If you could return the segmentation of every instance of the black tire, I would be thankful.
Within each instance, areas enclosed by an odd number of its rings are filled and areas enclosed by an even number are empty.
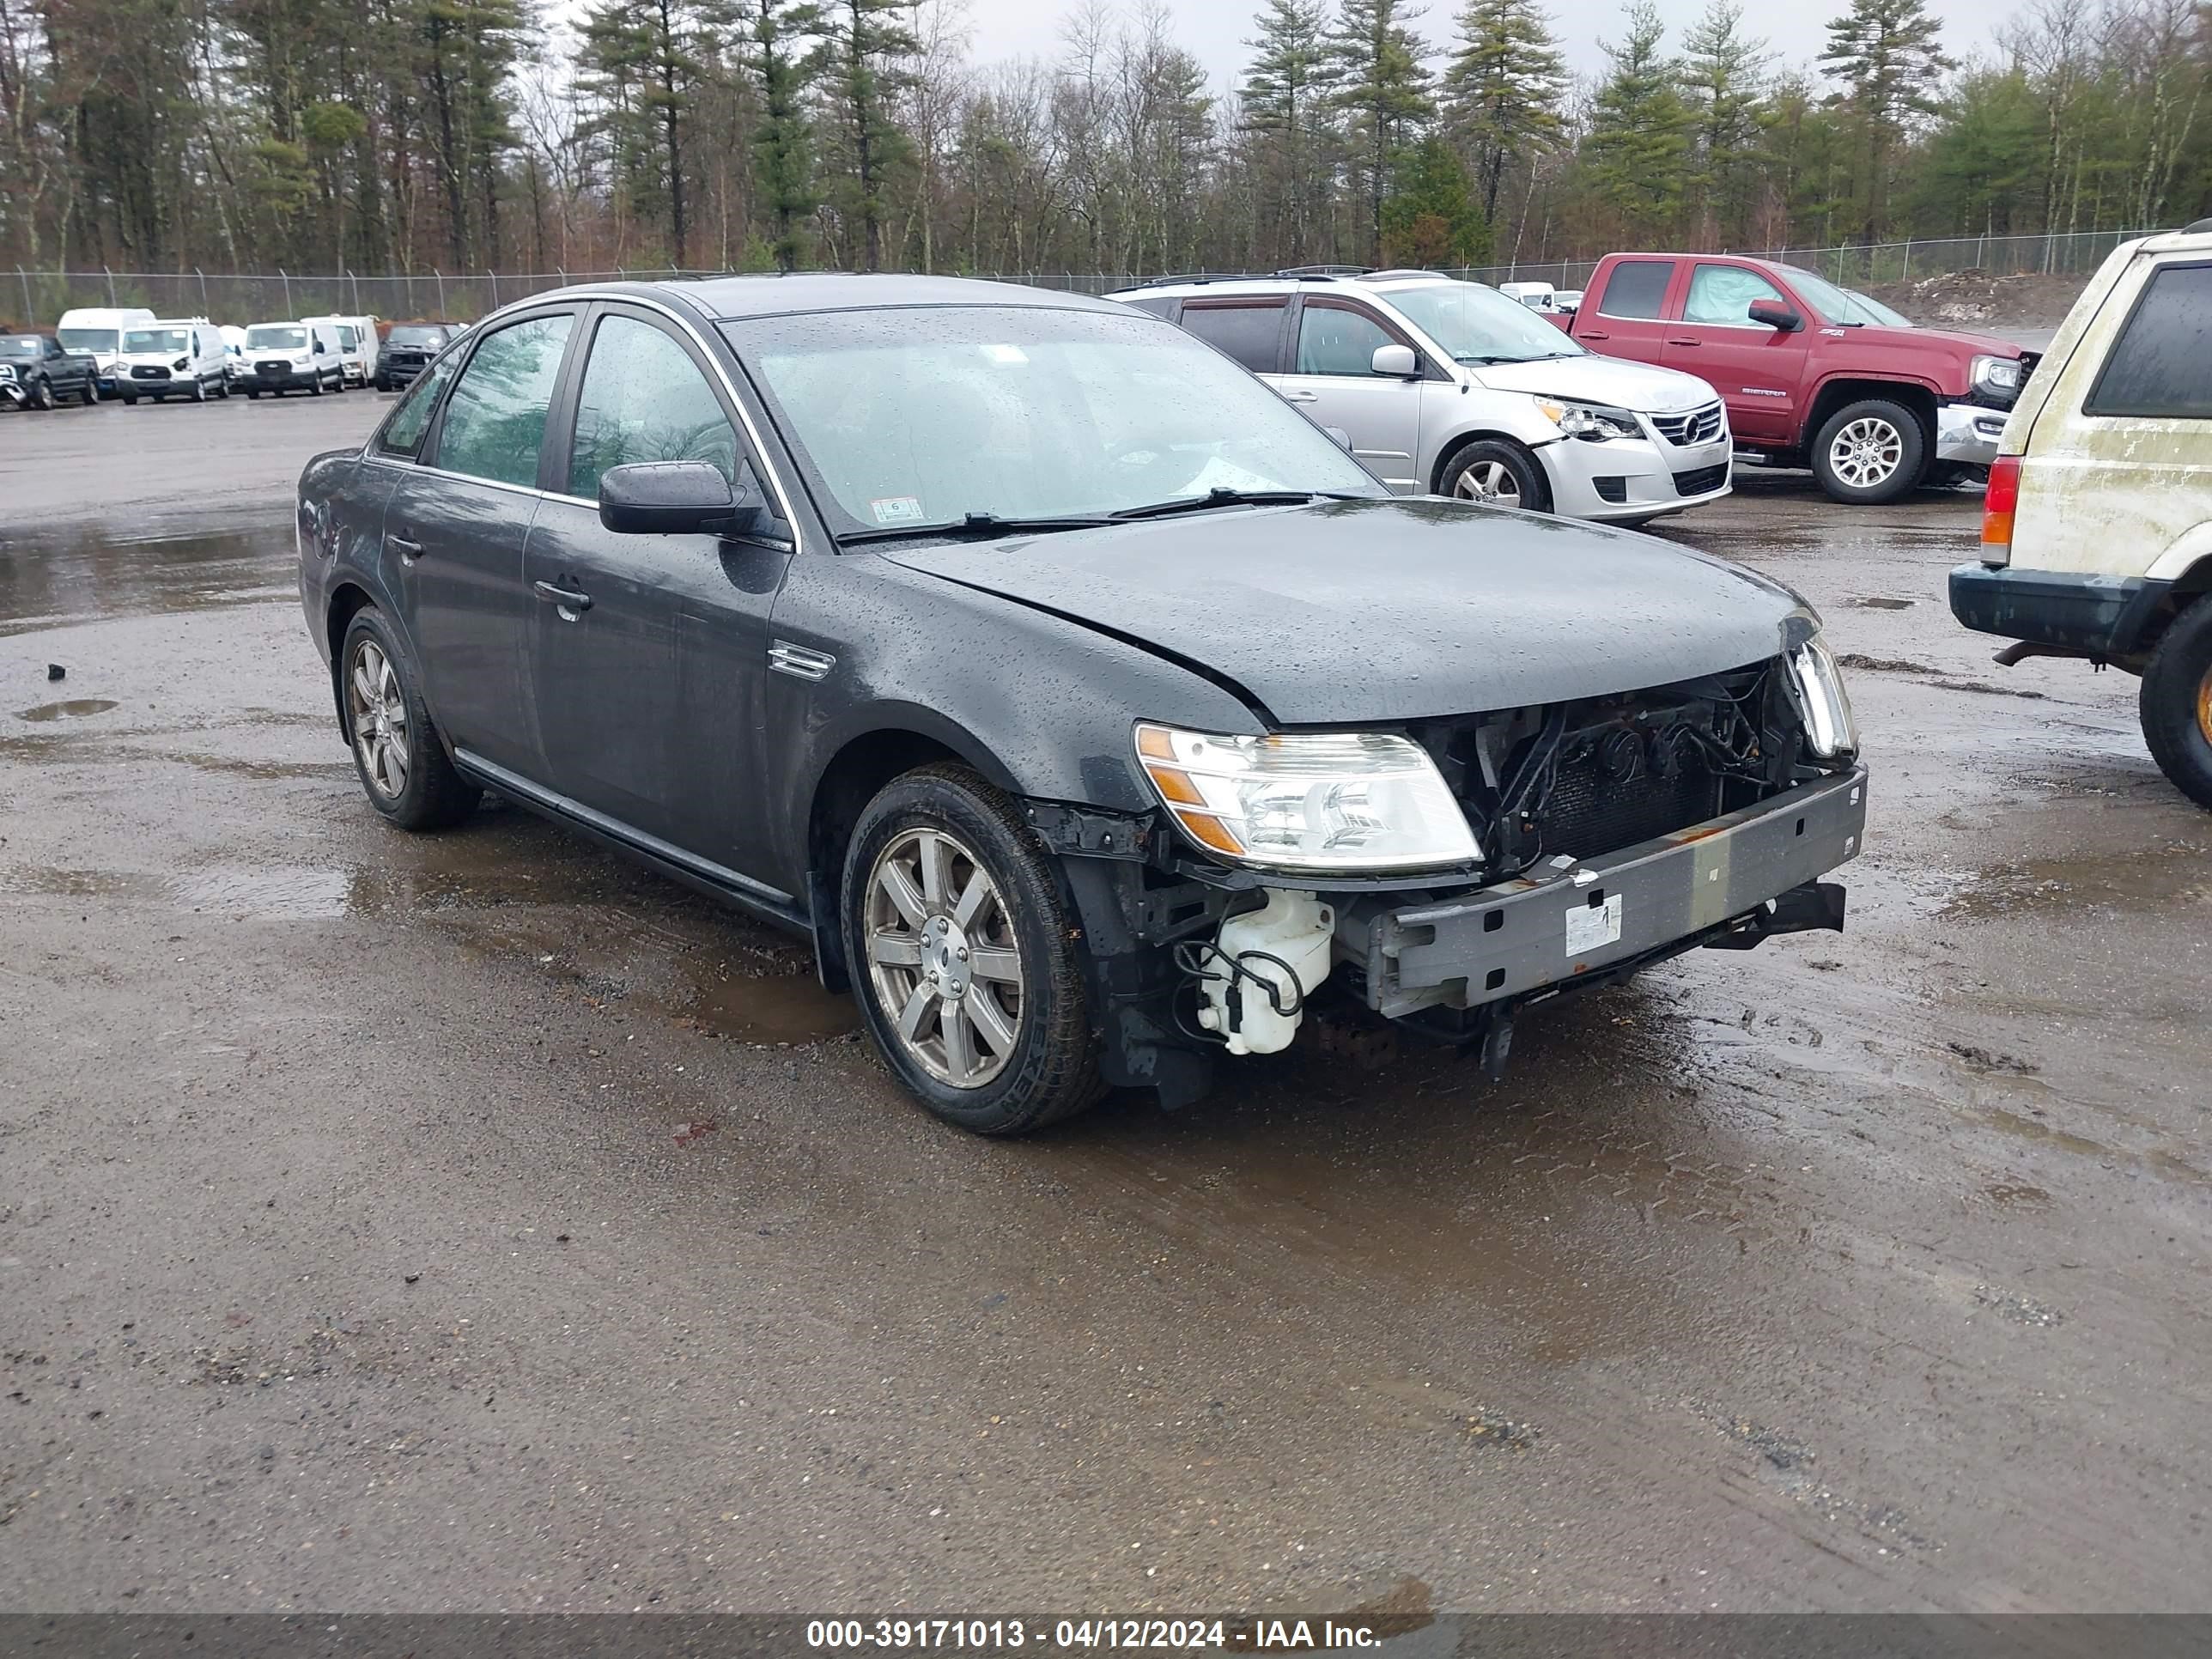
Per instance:
[[[227,401],[231,393],[231,384],[227,375],[216,384],[216,396],[220,400]]]
[[[258,401],[259,392],[257,388],[248,387],[244,393],[249,401]]]
[[[85,406],[92,406],[104,400],[96,375],[88,375],[84,384],[82,397]]]
[[[196,377],[193,384],[192,400],[196,403],[204,404],[208,399],[208,390],[204,380]]]
[[[42,376],[33,382],[27,395],[27,400],[29,407],[41,411],[51,410],[56,404],[50,381]]]
[[[1024,1134],[1076,1115],[1104,1095],[1085,981],[1071,941],[1077,931],[1044,848],[1004,796],[966,767],[939,763],[902,775],[884,787],[862,812],[851,836],[842,874],[840,923],[856,998],[871,1037],[895,1075],[928,1109],[948,1122],[981,1135]],[[944,964],[966,980],[970,991],[992,996],[1003,1030],[1007,983],[1018,988],[1010,1048],[988,1056],[998,1069],[975,1086],[957,1086],[933,1074],[918,1045],[933,1042],[951,1062],[942,992],[928,992],[917,1046],[899,1035],[899,1009],[884,1006],[909,971],[917,994],[927,969],[889,965],[882,971],[891,988],[880,986],[870,951],[871,910],[879,860],[908,843],[917,831],[946,836],[954,848],[939,897],[921,932],[951,919],[953,890],[964,893],[979,872],[996,890],[970,918],[979,963],[985,949],[1018,952],[1012,981]],[[971,1043],[983,1029],[962,1015]]]
[[[375,389],[381,393],[389,393],[392,388],[387,376],[379,376],[375,382]]]
[[[372,604],[355,614],[346,630],[333,670],[343,731],[368,802],[385,817],[408,831],[422,831],[449,827],[465,819],[481,801],[481,790],[455,770],[420,693],[417,673],[382,612]],[[387,695],[380,698],[388,717],[380,726],[360,727],[366,700],[354,690],[356,674],[365,677],[360,684],[384,687]],[[382,735],[404,763],[395,766],[389,754],[378,755]],[[404,717],[395,728],[387,714],[395,707]],[[376,661],[369,661],[364,647],[373,647]]]
[[[122,400],[126,407],[135,407],[139,400],[137,394],[125,390],[122,394]]]
[[[1928,435],[1918,417],[1905,405],[1886,399],[1868,398],[1840,407],[1824,422],[1815,436],[1808,459],[1816,478],[1829,498],[1845,504],[1879,505],[1896,501],[1920,486],[1929,466]],[[1856,451],[1856,458],[1839,458],[1838,448]]]
[[[1460,499],[1481,501],[1533,512],[1548,513],[1553,506],[1548,482],[1540,465],[1522,446],[1507,440],[1481,440],[1465,446],[1453,454],[1444,467],[1439,481],[1439,494]]]
[[[2212,596],[2197,598],[2164,632],[2147,664],[2139,690],[2139,717],[2145,740],[2154,759],[2172,783],[2198,805],[2212,811]]]

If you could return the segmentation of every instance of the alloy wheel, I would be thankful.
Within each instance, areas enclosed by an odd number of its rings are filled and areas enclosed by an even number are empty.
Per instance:
[[[1502,461],[1481,460],[1463,470],[1454,484],[1454,497],[1509,507],[1517,507],[1522,504],[1519,483],[1510,470]]]
[[[990,1083],[1006,1066],[1017,1046],[1026,1006],[1022,961],[1006,899],[999,884],[967,845],[939,828],[916,828],[896,835],[878,854],[867,877],[865,921],[869,975],[878,1002],[906,1052],[933,1078],[956,1089],[978,1089]]]
[[[1905,451],[1904,434],[1889,421],[1874,416],[1863,416],[1846,424],[1838,431],[1831,443],[1828,458],[1832,471],[1841,483],[1852,489],[1872,489],[1889,481],[1902,463]]]
[[[347,678],[347,700],[352,738],[365,776],[378,793],[388,799],[396,799],[406,788],[409,762],[406,705],[395,668],[377,641],[364,638],[357,645]]]

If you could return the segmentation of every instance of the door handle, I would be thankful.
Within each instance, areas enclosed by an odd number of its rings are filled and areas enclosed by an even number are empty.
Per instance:
[[[579,591],[565,588],[547,581],[538,580],[533,583],[534,591],[541,599],[555,605],[564,613],[580,613],[589,609],[592,602],[589,595]]]
[[[1316,403],[1319,401],[1319,394],[1310,391],[1288,391],[1280,394],[1286,402],[1305,404]]]
[[[423,549],[420,543],[394,535],[387,535],[386,538],[386,545],[404,560],[410,563],[422,556]]]
[[[1702,344],[1701,341],[1690,338],[1668,337],[1665,342],[1667,345],[1679,347],[1697,347]]]
[[[1578,337],[1584,339],[1603,340],[1610,338],[1609,333],[1602,331],[1585,330],[1581,332]]]

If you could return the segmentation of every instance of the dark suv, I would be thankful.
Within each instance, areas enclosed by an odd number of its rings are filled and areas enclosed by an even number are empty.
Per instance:
[[[388,392],[410,384],[422,370],[459,332],[458,325],[436,322],[393,324],[389,326],[377,350],[373,376],[376,390]]]
[[[1352,1019],[1401,1021],[1502,1064],[1518,1007],[1704,944],[1742,948],[1776,933],[1843,925],[1843,890],[1818,879],[1859,850],[1866,796],[1848,704],[1814,613],[1786,587],[1745,568],[1643,537],[1443,499],[1395,499],[1316,426],[1234,363],[1165,321],[1109,302],[984,283],[886,275],[571,289],[508,307],[439,357],[364,446],[317,457],[302,475],[298,510],[306,614],[369,802],[407,829],[454,823],[490,788],[811,938],[824,983],[852,991],[890,1066],[929,1108],[974,1131],[1012,1133],[1080,1109],[1109,1085],[1150,1087],[1171,1105],[1202,1093],[1217,1056],[1279,1051],[1325,1001]]]

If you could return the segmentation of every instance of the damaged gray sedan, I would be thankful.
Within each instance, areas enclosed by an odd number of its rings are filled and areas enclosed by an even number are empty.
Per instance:
[[[1324,1009],[1415,1030],[1502,1067],[1519,1010],[1700,945],[1746,949],[1778,933],[1843,926],[1843,890],[1820,878],[1859,851],[1867,789],[1847,697],[1812,610],[1785,587],[1740,567],[1636,535],[1443,500],[1397,500],[1259,381],[1170,325],[1103,301],[946,279],[825,276],[566,289],[497,313],[437,359],[365,446],[311,462],[300,494],[302,599],[370,804],[410,830],[453,824],[494,790],[811,939],[823,982],[852,991],[890,1069],[933,1111],[975,1132],[1017,1133],[1073,1114],[1115,1085],[1151,1088],[1171,1107],[1199,1099],[1223,1060],[1283,1050]]]

